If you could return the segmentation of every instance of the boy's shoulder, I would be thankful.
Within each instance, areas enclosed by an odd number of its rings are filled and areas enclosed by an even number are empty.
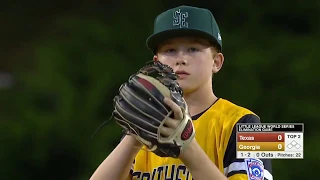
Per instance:
[[[248,114],[252,114],[257,115],[254,112],[247,108],[243,106],[241,106],[230,101],[226,99],[220,98],[219,99],[214,106],[213,110],[214,109],[218,111],[223,112],[224,115],[226,113],[230,115],[243,114],[241,113]]]
[[[247,108],[232,102],[226,99],[220,98],[219,99],[210,109],[210,111],[214,111],[213,113],[218,115],[220,120],[224,122],[224,123],[232,121],[234,122],[231,124],[239,122],[239,120],[248,119],[249,119],[249,122],[247,123],[251,123],[251,119],[256,119],[253,121],[260,121],[260,119],[258,115],[256,114],[251,110]],[[248,122],[247,121],[247,120],[243,122],[244,123]]]

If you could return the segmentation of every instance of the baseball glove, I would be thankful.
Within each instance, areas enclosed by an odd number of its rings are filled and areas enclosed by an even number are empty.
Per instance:
[[[187,105],[184,99],[182,90],[177,82],[177,76],[170,67],[159,62],[153,62],[148,64],[130,77],[128,81],[119,87],[119,94],[114,99],[114,106],[113,117],[119,125],[125,129],[127,133],[133,135],[152,152],[161,157],[169,157],[178,158],[183,150],[191,141],[194,137],[195,133],[192,121],[188,111]],[[180,106],[183,113],[183,117],[180,121],[179,125],[169,137],[164,137],[160,132],[161,127],[165,126],[164,121],[168,118],[173,118],[173,111],[163,101],[165,97],[169,98],[175,102],[179,106]]]

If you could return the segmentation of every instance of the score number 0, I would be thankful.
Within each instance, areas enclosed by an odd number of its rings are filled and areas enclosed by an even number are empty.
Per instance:
[[[278,135],[278,139],[279,141],[282,140],[282,135]],[[282,145],[280,144],[278,144],[278,148],[279,150],[282,149]]]

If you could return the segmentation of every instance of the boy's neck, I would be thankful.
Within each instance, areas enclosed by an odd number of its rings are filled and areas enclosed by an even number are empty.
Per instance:
[[[210,107],[217,99],[217,98],[213,92],[212,87],[209,88],[208,86],[202,86],[202,87],[191,93],[186,94],[185,93],[184,98],[187,103],[190,115],[193,116],[197,115],[197,114],[201,113]]]

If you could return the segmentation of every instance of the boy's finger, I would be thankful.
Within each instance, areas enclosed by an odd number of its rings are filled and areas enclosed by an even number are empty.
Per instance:
[[[160,128],[160,134],[165,137],[169,137],[172,133],[173,135],[173,129],[163,126]]]
[[[165,119],[164,123],[167,127],[176,128],[177,128],[180,123],[180,120],[172,119],[173,118],[169,118]]]
[[[168,98],[164,98],[164,102],[171,108],[174,113],[174,115],[175,119],[180,120],[183,118],[183,114],[181,108],[174,102],[170,99]]]

